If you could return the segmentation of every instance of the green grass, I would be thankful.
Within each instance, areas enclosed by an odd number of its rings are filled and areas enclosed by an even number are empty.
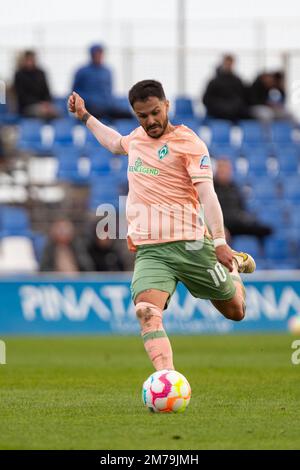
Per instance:
[[[139,337],[23,338],[6,338],[7,364],[0,367],[0,449],[9,449],[291,449],[300,448],[300,366],[291,365],[291,345],[293,338],[287,335],[213,336],[172,337],[176,368],[189,378],[192,389],[192,397],[189,407],[184,414],[151,414],[141,404],[141,384],[152,371]]]

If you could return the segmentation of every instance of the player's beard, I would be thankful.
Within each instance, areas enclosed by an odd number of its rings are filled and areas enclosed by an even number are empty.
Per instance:
[[[156,124],[156,126],[155,133],[151,134],[151,129],[147,129],[146,131],[149,137],[156,139],[160,138],[164,133],[168,125],[168,117],[166,117],[166,118],[162,125],[158,124]]]

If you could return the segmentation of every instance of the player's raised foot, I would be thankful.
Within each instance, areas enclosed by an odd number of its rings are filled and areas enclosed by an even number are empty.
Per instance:
[[[242,252],[238,252],[234,250],[232,250],[233,254],[233,257],[236,262],[238,271],[240,273],[250,273],[254,272],[256,268],[256,264],[255,261],[252,256],[247,253]]]

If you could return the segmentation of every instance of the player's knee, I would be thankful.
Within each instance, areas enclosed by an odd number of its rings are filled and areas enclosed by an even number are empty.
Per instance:
[[[231,307],[229,314],[230,315],[229,318],[234,321],[241,321],[244,319],[245,315],[245,305],[244,303],[241,305],[236,305]]]
[[[146,327],[149,328],[153,327],[154,328],[158,328],[162,323],[162,311],[158,307],[153,304],[146,302],[140,302],[136,304],[136,315],[140,323],[142,328]]]
[[[144,302],[141,302],[136,305],[136,315],[138,319],[141,323],[146,322],[148,322],[153,316],[153,312],[150,304],[148,304]]]

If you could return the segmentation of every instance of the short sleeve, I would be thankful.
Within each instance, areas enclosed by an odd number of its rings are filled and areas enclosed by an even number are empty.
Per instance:
[[[120,140],[121,145],[124,150],[125,154],[128,155],[129,151],[130,143],[133,138],[136,134],[136,129],[129,134],[130,135],[122,136],[121,138],[121,142]]]
[[[186,154],[186,167],[189,174],[193,183],[194,184],[200,182],[213,180],[213,175],[210,157],[207,147],[203,141],[196,136],[193,136],[189,142]]]

